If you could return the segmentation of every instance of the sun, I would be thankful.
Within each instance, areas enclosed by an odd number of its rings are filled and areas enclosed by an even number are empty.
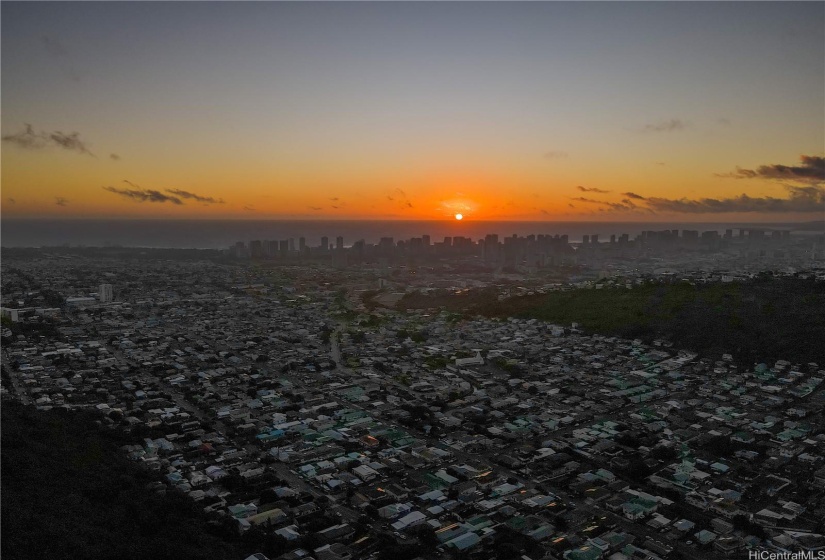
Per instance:
[[[459,221],[463,219],[463,215],[460,213],[456,213],[455,215],[455,219]]]

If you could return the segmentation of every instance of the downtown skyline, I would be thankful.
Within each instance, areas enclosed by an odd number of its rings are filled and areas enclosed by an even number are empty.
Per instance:
[[[451,220],[459,212],[467,220],[561,221],[792,222],[825,217],[825,52],[825,6],[819,3],[154,3],[2,3],[2,218],[119,218]]]

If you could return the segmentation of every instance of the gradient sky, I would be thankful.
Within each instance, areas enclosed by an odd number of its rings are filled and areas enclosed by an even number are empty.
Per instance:
[[[184,217],[448,219],[460,211],[469,219],[564,220],[792,221],[825,218],[825,3],[643,3],[239,3],[3,2],[2,7],[2,217]]]

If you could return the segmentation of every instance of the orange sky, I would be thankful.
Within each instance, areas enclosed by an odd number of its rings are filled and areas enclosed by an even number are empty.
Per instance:
[[[288,3],[200,4],[63,3],[37,7],[21,3],[4,6],[2,25],[2,217],[109,217],[371,219],[451,219],[457,211],[472,220],[783,221],[821,219],[825,214],[823,154],[825,111],[823,35],[825,11],[822,4],[666,4],[604,3],[446,4],[341,3],[306,6]]]

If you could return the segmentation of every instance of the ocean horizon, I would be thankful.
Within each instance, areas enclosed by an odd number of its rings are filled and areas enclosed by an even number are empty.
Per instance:
[[[309,246],[318,246],[323,236],[327,236],[332,244],[337,236],[343,236],[346,247],[360,240],[375,244],[383,237],[391,237],[396,241],[429,234],[433,243],[441,241],[445,237],[463,236],[476,240],[490,234],[496,234],[501,238],[514,235],[568,235],[570,242],[580,242],[584,235],[599,235],[602,241],[613,235],[629,234],[631,238],[646,230],[684,229],[723,232],[727,229],[780,229],[800,232],[823,229],[823,222],[786,223],[700,222],[565,222],[445,220],[398,221],[386,220],[222,220],[114,219],[38,219],[8,218],[0,221],[0,245],[6,248],[68,246],[103,247],[114,246],[155,248],[220,249],[227,248],[239,241],[297,239],[303,236]]]

